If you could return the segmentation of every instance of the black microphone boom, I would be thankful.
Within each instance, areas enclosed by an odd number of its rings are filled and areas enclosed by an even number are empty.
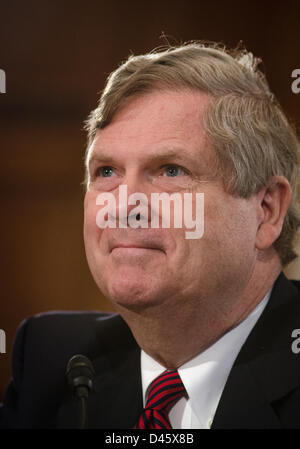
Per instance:
[[[67,379],[70,386],[75,397],[80,400],[81,405],[81,409],[80,428],[82,429],[86,427],[87,418],[86,409],[86,403],[89,393],[92,389],[93,385],[93,381],[95,373],[93,366],[91,362],[86,356],[77,354],[73,356],[69,361],[67,365],[66,372]]]

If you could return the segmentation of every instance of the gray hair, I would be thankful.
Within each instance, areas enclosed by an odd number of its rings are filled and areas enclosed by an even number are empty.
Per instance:
[[[209,139],[216,153],[217,172],[223,179],[226,190],[231,194],[247,198],[269,184],[273,176],[285,175],[292,188],[292,199],[284,221],[282,232],[274,244],[284,266],[298,256],[293,249],[293,243],[300,221],[296,207],[297,201],[296,197],[299,165],[299,143],[295,131],[285,116],[279,104],[270,90],[264,75],[257,67],[260,61],[244,49],[229,51],[217,44],[207,44],[195,42],[175,47],[156,50],[145,55],[131,56],[109,76],[99,101],[98,107],[90,114],[85,127],[88,133],[88,149],[98,129],[107,126],[116,112],[130,98],[160,89],[177,90],[187,89],[198,90],[207,93],[211,96],[211,103],[205,115],[203,123]]]

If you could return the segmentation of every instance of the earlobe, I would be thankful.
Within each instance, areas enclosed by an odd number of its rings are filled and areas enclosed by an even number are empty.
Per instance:
[[[279,236],[281,231],[278,233],[274,227],[268,223],[263,223],[260,227],[257,234],[256,243],[256,248],[261,251],[268,250]]]
[[[271,182],[268,187],[259,192],[260,196],[260,221],[257,232],[256,239],[256,248],[261,251],[269,249],[278,238],[282,230],[283,222],[289,206],[291,198],[291,188],[287,179],[282,176],[277,176],[272,178]]]

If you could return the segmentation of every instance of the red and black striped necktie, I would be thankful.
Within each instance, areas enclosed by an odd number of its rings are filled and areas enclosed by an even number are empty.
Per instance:
[[[137,429],[171,429],[172,427],[169,418],[168,413],[171,408],[185,393],[185,388],[177,371],[172,371],[166,370],[152,381],[149,388],[147,403],[137,423],[134,428]]]

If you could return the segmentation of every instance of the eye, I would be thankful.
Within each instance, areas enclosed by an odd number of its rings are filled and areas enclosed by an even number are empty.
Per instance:
[[[186,174],[185,170],[179,166],[175,165],[170,165],[163,167],[164,169],[164,175],[168,177],[175,177]]]
[[[102,166],[104,167],[99,167],[97,168],[95,173],[96,177],[101,177],[106,178],[104,177],[109,177],[113,176],[114,172],[112,167],[108,166]]]

